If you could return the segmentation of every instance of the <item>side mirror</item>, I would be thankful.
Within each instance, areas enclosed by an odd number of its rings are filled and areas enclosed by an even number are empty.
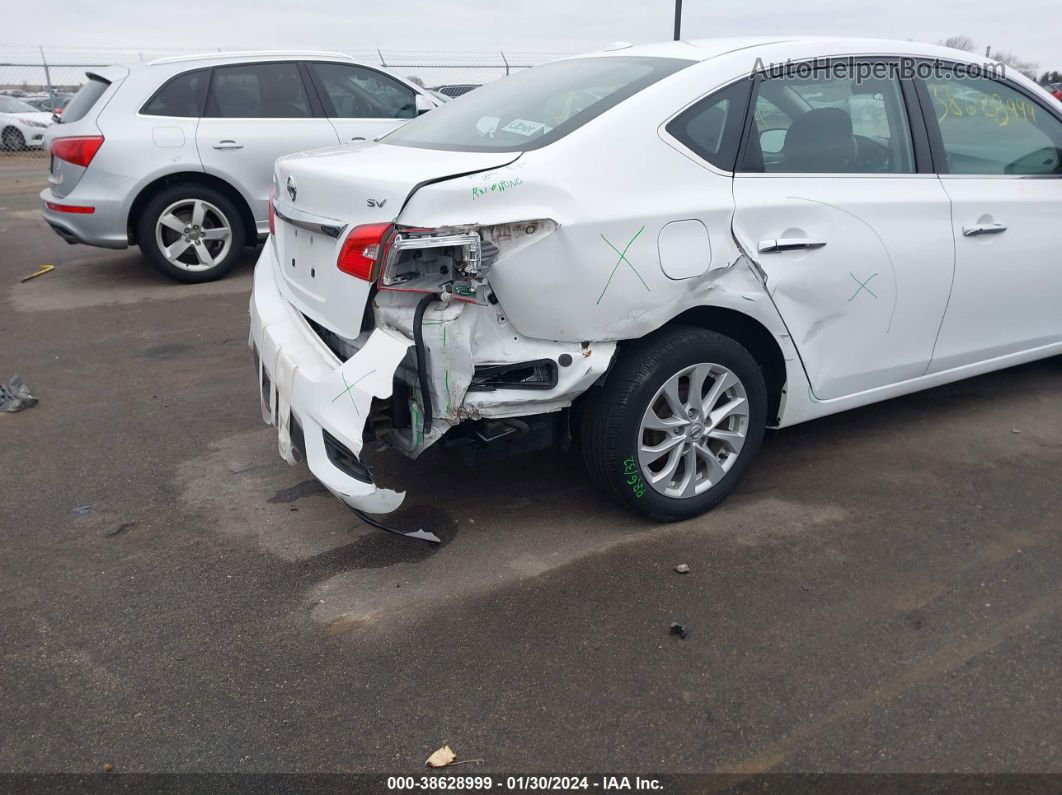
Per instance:
[[[416,93],[415,105],[417,116],[434,109],[437,105],[424,94]]]
[[[761,149],[764,154],[779,154],[783,149],[787,130],[781,129],[773,129],[763,132],[760,136],[760,143]]]

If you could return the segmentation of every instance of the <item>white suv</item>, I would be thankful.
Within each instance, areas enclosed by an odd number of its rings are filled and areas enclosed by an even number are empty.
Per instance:
[[[93,73],[45,139],[52,156],[48,188],[42,192],[45,219],[66,241],[119,249],[135,243],[160,271],[182,282],[200,282],[220,278],[234,265],[244,245],[254,244],[268,233],[267,209],[274,161],[281,155],[353,141],[372,140],[441,103],[417,85],[338,54],[284,52],[227,54],[160,59],[151,63],[108,67]]]

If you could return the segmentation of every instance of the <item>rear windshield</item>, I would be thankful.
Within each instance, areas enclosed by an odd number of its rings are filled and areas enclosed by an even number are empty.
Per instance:
[[[595,57],[560,61],[535,67],[517,75],[481,87],[421,116],[383,138],[383,143],[431,149],[492,152],[534,150],[556,141],[637,92],[695,62],[689,60],[640,57]]]
[[[88,75],[88,80],[75,95],[64,110],[60,120],[64,123],[69,123],[78,121],[85,117],[111,83],[96,75]]]

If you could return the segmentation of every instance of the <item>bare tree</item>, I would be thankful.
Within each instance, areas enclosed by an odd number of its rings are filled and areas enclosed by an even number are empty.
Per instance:
[[[1024,60],[1012,53],[1007,51],[998,51],[994,53],[993,58],[1003,64],[1008,68],[1018,72],[1034,80],[1036,79],[1039,63]]]
[[[1023,60],[1013,53],[1005,51],[997,51],[990,56],[1008,68],[1025,75],[1034,80],[1036,80],[1039,63]],[[939,42],[942,46],[974,53],[978,50],[976,43],[968,36],[953,36]]]
[[[423,88],[425,84],[421,78],[417,76],[407,76],[407,80]]]
[[[939,42],[943,46],[951,48],[970,52],[974,52],[976,48],[975,42],[970,38],[966,36],[953,36]]]

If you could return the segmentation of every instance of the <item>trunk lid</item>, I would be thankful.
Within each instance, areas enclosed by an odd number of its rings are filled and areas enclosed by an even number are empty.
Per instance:
[[[519,152],[494,153],[442,151],[372,143],[319,150],[282,157],[277,161],[274,175],[275,233],[272,240],[278,263],[280,288],[286,299],[305,315],[326,328],[350,340],[359,336],[371,283],[338,270],[337,261],[344,240],[352,229],[360,225],[395,221],[408,196],[424,184],[508,165],[520,156]]]

